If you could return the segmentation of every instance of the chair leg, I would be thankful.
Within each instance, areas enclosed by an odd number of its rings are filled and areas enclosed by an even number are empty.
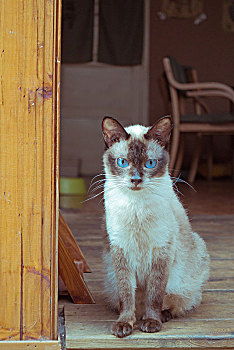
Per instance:
[[[208,143],[207,144],[208,157],[207,160],[207,166],[208,170],[207,175],[207,180],[210,181],[212,180],[213,161],[213,137],[212,135],[208,135],[207,138]]]
[[[231,135],[231,140],[232,154],[232,181],[234,181],[234,135]]]
[[[176,158],[178,150],[179,144],[180,132],[178,128],[174,127],[173,132],[171,146],[170,154],[170,158],[169,169],[171,174],[173,174],[174,170],[174,166],[176,161]]]
[[[178,177],[178,176],[180,172],[183,160],[184,154],[184,134],[181,134],[181,138],[179,147],[177,161],[176,160],[175,170],[173,174],[173,176]]]
[[[200,134],[197,134],[196,141],[195,149],[191,166],[188,179],[188,182],[192,184],[194,182],[196,175],[199,161],[201,149],[202,141],[202,134],[198,133]]]

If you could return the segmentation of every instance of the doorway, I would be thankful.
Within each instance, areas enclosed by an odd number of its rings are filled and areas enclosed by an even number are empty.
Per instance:
[[[143,3],[144,13],[143,48],[141,64],[133,65],[117,65],[100,62],[98,60],[99,25],[99,16],[100,4],[99,0],[94,0],[94,7],[93,33],[92,54],[92,61],[81,63],[62,63],[61,76],[61,139],[60,172],[60,176],[91,176],[101,172],[102,164],[103,144],[101,130],[101,122],[104,116],[108,115],[116,118],[125,124],[136,124],[138,123],[147,124],[148,118],[148,81],[149,59],[149,10],[150,0],[145,0]]]

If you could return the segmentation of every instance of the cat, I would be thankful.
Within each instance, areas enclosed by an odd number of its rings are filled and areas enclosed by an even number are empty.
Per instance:
[[[200,304],[202,296],[202,288],[209,276],[209,257],[204,240],[196,233],[192,229],[186,213],[175,192],[168,170],[169,154],[168,147],[172,125],[171,118],[167,116],[160,119],[151,127],[135,125],[124,128],[116,119],[109,117],[104,118],[102,124],[102,130],[106,148],[103,159],[106,180],[104,186],[104,199],[106,224],[106,244],[103,254],[105,277],[105,291],[109,305],[120,313],[118,320],[112,325],[112,334],[121,338],[131,334],[136,320],[140,320],[140,329],[144,332],[157,332],[161,330],[163,323],[175,317],[182,316]]]

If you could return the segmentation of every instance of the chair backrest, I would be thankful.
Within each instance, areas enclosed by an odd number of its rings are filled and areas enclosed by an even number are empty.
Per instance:
[[[177,62],[177,60],[172,56],[166,56],[167,60],[163,59],[164,71],[164,77],[165,81],[164,85],[164,102],[165,100],[165,91],[169,92],[168,93],[168,99],[171,105],[171,111],[174,125],[179,124],[180,120],[180,114],[185,112],[183,97],[185,96],[185,91],[180,91],[174,87],[174,81],[182,84],[190,82],[191,74],[189,73],[192,67],[187,66],[183,66]],[[163,80],[162,83],[163,86]]]
[[[171,67],[175,80],[179,82],[180,83],[188,83],[189,81],[187,70],[192,69],[192,67],[186,66],[184,66],[178,63],[178,61],[172,56],[168,56],[168,57],[170,61]]]
[[[167,88],[170,104],[171,102],[171,111],[173,119],[174,124],[178,124],[180,121],[180,115],[186,113],[185,108],[186,90],[180,90],[176,87],[180,84],[193,83],[198,82],[197,74],[196,70],[192,67],[179,64],[177,60],[172,56],[168,56],[163,59],[164,71],[165,80]],[[204,109],[208,110],[208,108],[203,102],[203,105],[201,109],[201,105],[200,100],[195,98],[193,101],[194,104],[193,107],[196,114],[201,114],[202,112],[202,108]]]

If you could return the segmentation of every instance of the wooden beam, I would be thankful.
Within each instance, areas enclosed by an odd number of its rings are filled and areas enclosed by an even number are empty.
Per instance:
[[[58,341],[1,341],[0,344],[0,350],[61,350],[61,347]]]
[[[73,261],[78,263],[78,262],[82,261],[83,263],[83,272],[91,272],[91,271],[86,261],[84,256],[77,243],[69,227],[66,223],[61,212],[59,212],[59,235],[63,241],[64,245],[65,245],[70,256]]]
[[[0,350],[61,350],[61,347],[58,341],[35,341],[31,340],[33,341],[1,341],[0,344]]]
[[[58,92],[60,52],[58,42],[61,11],[61,0],[39,0],[35,1],[25,0],[1,0],[0,5],[0,101],[1,108],[0,125],[1,134],[0,139],[0,177],[0,292],[2,301],[0,305],[0,340],[57,339],[57,243],[58,221],[58,168],[59,96]]]
[[[82,277],[70,255],[68,250],[65,245],[61,236],[59,234],[58,239],[59,261],[59,274],[67,288],[70,295],[74,303],[91,304],[95,302],[84,281]]]

